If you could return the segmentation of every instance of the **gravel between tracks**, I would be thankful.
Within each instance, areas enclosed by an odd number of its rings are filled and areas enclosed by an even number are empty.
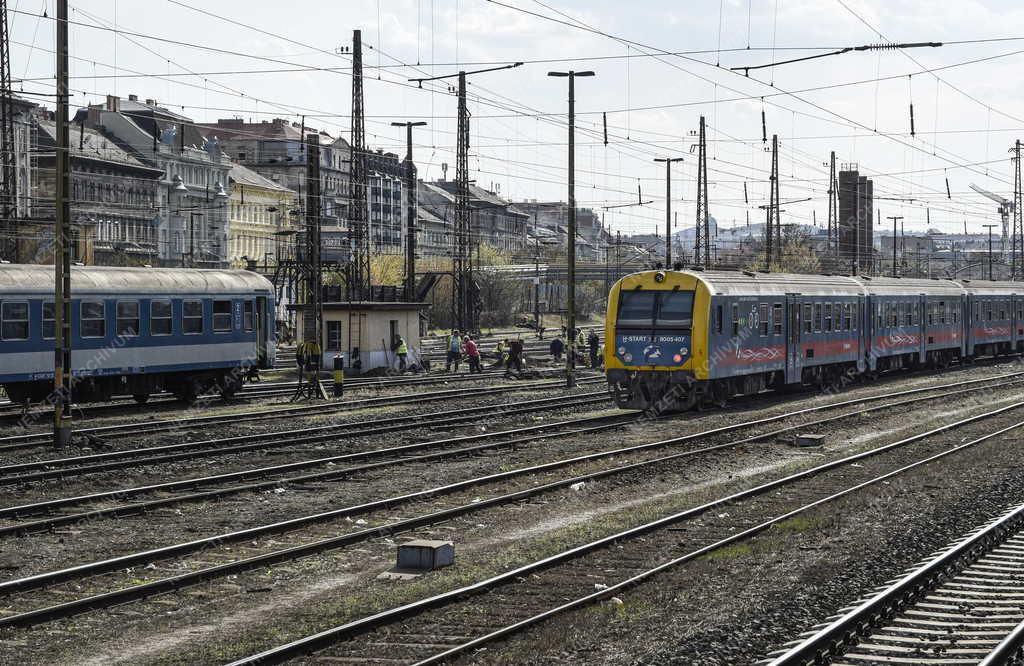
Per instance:
[[[459,545],[460,566],[410,583],[378,581],[373,577],[390,564],[395,543],[382,538],[356,547],[190,589],[185,592],[53,624],[16,635],[0,646],[2,652],[24,641],[23,663],[74,662],[92,654],[94,664],[122,660],[126,663],[214,663],[230,656],[239,656],[281,638],[338,622],[338,618],[365,615],[376,607],[455,585],[550,549],[602,533],[637,520],[653,512],[663,513],[673,506],[688,506],[724,492],[726,488],[752,485],[758,478],[778,475],[784,468],[818,463],[822,454],[832,456],[873,443],[896,432],[920,429],[935,418],[935,414],[894,414],[860,423],[845,441],[829,447],[828,452],[800,451],[778,446],[744,448],[739,455],[719,456],[695,464],[679,465],[659,472],[602,482],[583,492],[557,492],[521,506],[487,510],[450,523],[417,532],[415,536],[454,535]],[[701,428],[740,418],[735,412],[702,414]],[[592,662],[595,647],[574,640],[582,659]],[[944,410],[946,420],[966,404],[957,403]],[[611,651],[607,657],[617,659],[630,657]],[[31,637],[48,636],[44,646]],[[690,580],[694,595],[706,586],[693,586]],[[993,368],[969,370],[994,373]],[[601,628],[613,624],[602,619]],[[503,459],[496,455],[491,466]],[[533,645],[532,654],[542,654]]]

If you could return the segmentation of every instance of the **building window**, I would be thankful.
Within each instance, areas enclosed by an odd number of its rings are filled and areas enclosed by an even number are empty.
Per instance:
[[[55,339],[56,322],[55,321],[55,305],[53,301],[47,301],[42,303],[42,338],[45,340],[51,340]]]
[[[243,304],[243,327],[245,332],[252,332],[254,329],[254,302],[246,300]]]
[[[170,335],[172,332],[172,314],[171,301],[167,300],[153,300],[151,304],[150,331],[151,335],[158,336]]]
[[[137,336],[139,333],[139,303],[136,301],[119,301],[116,306],[117,317],[116,318],[116,327],[117,335],[122,336]]]
[[[201,334],[204,332],[203,311],[203,302],[200,300],[183,300],[182,321],[182,332],[187,335],[192,334]]]
[[[342,349],[341,342],[342,344],[342,329],[340,321],[327,321],[326,324],[327,330],[326,351],[333,352],[340,352]]]
[[[232,330],[231,313],[231,301],[227,300],[215,300],[213,304],[213,330],[216,332],[228,332]]]
[[[0,308],[0,337],[5,340],[27,340],[29,336],[29,310],[27,302],[4,302]]]
[[[82,338],[100,338],[105,337],[105,303],[102,301],[82,301],[80,306],[81,334]]]

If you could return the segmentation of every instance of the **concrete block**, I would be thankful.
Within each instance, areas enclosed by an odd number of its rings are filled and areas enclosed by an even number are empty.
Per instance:
[[[823,445],[825,440],[825,434],[798,434],[795,439],[795,445],[799,447],[819,447]]]
[[[415,540],[400,545],[398,549],[397,564],[398,569],[428,571],[454,564],[454,547],[452,542],[436,540]]]

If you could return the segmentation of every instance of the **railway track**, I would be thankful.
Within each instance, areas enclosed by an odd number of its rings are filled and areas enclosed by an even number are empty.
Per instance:
[[[473,583],[353,619],[343,616],[343,623],[232,662],[231,666],[275,664],[309,655],[302,663],[319,664],[372,660],[386,654],[390,663],[432,664],[445,662],[559,615],[596,604],[671,569],[761,533],[767,529],[833,501],[928,464],[962,453],[984,442],[1018,431],[1024,423],[1015,419],[1009,426],[987,425],[990,419],[1006,418],[1024,407],[1021,402],[986,412],[724,496],[716,500],[561,551]],[[958,431],[952,442],[942,442],[942,434]]]
[[[1017,506],[960,540],[838,616],[815,629],[761,663],[776,666],[810,666],[828,664],[839,666],[874,666],[916,662],[933,666],[972,664],[1000,665],[1020,662],[1024,640],[1024,505]]]
[[[601,390],[572,397],[560,396],[518,402],[513,405],[485,405],[437,412],[431,415],[415,414],[354,423],[324,425],[279,432],[187,442],[19,463],[0,466],[0,487],[58,478],[63,479],[106,471],[215,456],[229,455],[270,448],[277,449],[404,430],[411,427],[448,426],[477,420],[486,415],[511,415],[609,402],[607,394]]]
[[[702,455],[804,429],[850,419],[852,415],[896,408],[919,401],[960,395],[956,390],[929,397],[916,396],[892,402],[887,395],[807,408],[793,414],[808,414],[861,402],[887,401],[881,404],[828,416],[811,422],[785,426],[720,444],[704,445],[710,436],[733,432],[740,429],[768,425],[790,418],[792,414],[773,416],[662,441],[587,454],[459,481],[445,486],[419,490],[294,519],[139,552],[0,583],[0,599],[7,615],[0,618],[0,627],[26,626],[159,594],[202,582],[422,527],[489,508],[518,503],[577,484],[621,475],[644,474]],[[1018,403],[845,459],[850,461],[909,445],[928,437],[1024,406]],[[338,535],[336,521],[365,516],[367,527]],[[682,446],[684,450],[637,460],[638,456],[671,446]],[[484,498],[480,494],[487,486],[494,486],[494,493]],[[42,589],[47,591],[42,600],[30,593]],[[582,474],[578,471],[596,463],[605,463]],[[141,576],[148,582],[125,585]],[[911,395],[940,387],[907,391]],[[187,559],[198,552],[202,561]]]
[[[403,376],[360,379],[349,379],[345,384],[346,391],[366,389],[384,389],[393,387],[427,385],[468,381],[472,382],[503,377],[504,371],[489,371],[479,374],[440,375],[409,377]],[[76,405],[73,409],[74,417],[94,417],[124,413],[150,413],[155,409],[185,409],[184,403],[166,393],[153,395],[145,404],[139,405],[129,396],[119,396],[109,403],[82,405]],[[227,401],[229,404],[241,400],[253,400],[277,397],[289,397],[295,394],[296,381],[277,381],[246,384],[241,391]],[[51,416],[51,410],[31,410],[26,413],[23,408],[12,405],[9,401],[1,401],[0,406],[0,424],[18,424],[24,417],[27,422],[36,422]],[[220,396],[211,394],[200,397],[200,405],[221,401]],[[321,381],[329,396],[333,387],[331,381]],[[542,370],[544,374],[555,373]]]
[[[211,425],[236,423],[298,416],[319,415],[370,407],[436,402],[464,396],[482,396],[539,389],[562,387],[563,383],[557,380],[531,382],[521,381],[495,387],[479,387],[451,389],[421,393],[366,398],[355,400],[347,399],[226,414],[199,416],[187,416],[136,423],[118,424],[75,429],[73,435],[84,436],[88,434],[95,437],[124,437],[170,431],[179,431]],[[0,438],[0,453],[8,451],[47,445],[52,442],[52,432],[39,432],[4,436]],[[602,382],[603,378],[588,378],[577,382],[582,385]]]

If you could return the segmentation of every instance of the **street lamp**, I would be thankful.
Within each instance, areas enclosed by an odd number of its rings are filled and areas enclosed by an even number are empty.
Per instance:
[[[671,221],[672,217],[671,208],[671,164],[674,162],[682,162],[684,158],[679,157],[675,158],[655,158],[654,162],[661,162],[665,163],[666,169],[666,241],[665,264],[666,271],[672,268],[672,259],[671,240],[672,236],[671,231]]]
[[[591,77],[596,74],[592,71],[575,72],[571,70],[566,72],[549,71],[548,77],[568,78],[568,218],[567,231],[567,313],[568,353],[566,361],[566,382],[568,389],[576,386],[574,378],[576,346],[575,323],[575,256],[576,210],[574,189],[575,169],[575,109],[574,82],[576,77]]]
[[[424,120],[416,122],[392,122],[391,125],[395,127],[406,127],[407,135],[406,173],[407,229],[405,279],[405,297],[407,301],[411,301],[415,292],[416,224],[416,183],[415,166],[413,160],[412,128],[428,125]]]

